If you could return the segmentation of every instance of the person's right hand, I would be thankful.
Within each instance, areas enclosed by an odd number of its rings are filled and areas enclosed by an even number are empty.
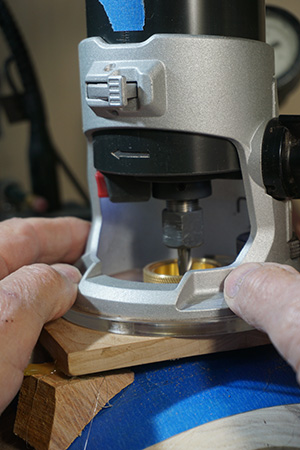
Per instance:
[[[296,270],[289,266],[270,263],[249,263],[240,266],[232,271],[225,280],[224,291],[225,299],[228,305],[234,312],[248,323],[256,328],[265,332],[269,335],[270,339],[282,356],[287,360],[297,373],[298,382],[300,382],[300,274]]]

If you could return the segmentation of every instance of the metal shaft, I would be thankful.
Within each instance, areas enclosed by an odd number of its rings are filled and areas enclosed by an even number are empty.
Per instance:
[[[182,247],[177,249],[178,255],[178,265],[179,275],[183,276],[190,269],[192,265],[191,248],[186,247]],[[194,200],[192,201],[167,201],[167,208],[172,211],[181,212],[188,213],[186,212],[192,211],[199,208],[198,204],[198,200]]]
[[[190,269],[192,265],[191,250],[190,248],[179,248],[178,251],[178,265],[179,275],[183,275]]]
[[[199,206],[199,200],[167,200],[166,204],[167,208],[163,213],[163,227],[164,241],[166,245],[172,248],[177,248],[178,254],[178,269],[181,276],[187,271],[190,270],[192,263],[191,252],[191,248],[201,245],[202,241],[202,212]]]

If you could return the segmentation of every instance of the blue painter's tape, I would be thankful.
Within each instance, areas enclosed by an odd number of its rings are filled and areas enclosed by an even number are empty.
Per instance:
[[[145,23],[145,9],[143,0],[98,0],[103,6],[111,24],[113,31],[117,32],[122,31],[142,31]]]
[[[69,450],[82,450],[88,439],[88,450],[108,449],[113,450],[141,450],[177,434],[208,422],[233,415],[257,409],[300,402],[300,389],[293,370],[270,345],[256,348],[187,358],[176,361],[146,365],[133,368],[135,375],[134,382],[109,402],[110,407],[104,408],[94,419],[92,427],[87,426],[80,437],[71,444]],[[105,398],[105,388],[101,399]]]

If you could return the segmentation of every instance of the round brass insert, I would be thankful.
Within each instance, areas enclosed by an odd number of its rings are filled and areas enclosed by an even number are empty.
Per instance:
[[[143,278],[144,282],[153,283],[179,283],[182,277],[179,274],[177,259],[171,259],[167,260],[159,261],[151,263],[144,267],[143,272]],[[218,262],[212,259],[204,258],[199,259],[193,258],[191,270],[199,270],[215,268],[221,266]]]

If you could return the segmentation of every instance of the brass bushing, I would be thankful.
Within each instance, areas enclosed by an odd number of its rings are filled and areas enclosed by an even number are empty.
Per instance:
[[[182,277],[179,273],[177,259],[170,259],[168,260],[164,260],[151,263],[144,267],[143,272],[143,281],[149,283],[179,283]],[[215,268],[221,266],[218,262],[212,259],[204,258],[193,258],[191,270],[199,270]]]

